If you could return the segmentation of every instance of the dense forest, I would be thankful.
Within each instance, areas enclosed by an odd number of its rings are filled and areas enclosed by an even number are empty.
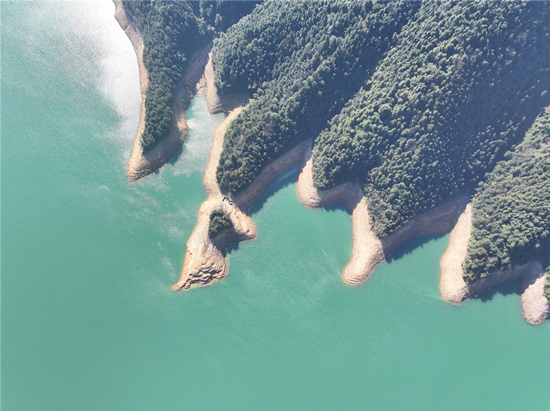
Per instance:
[[[506,153],[504,160],[498,163],[494,170],[488,174],[486,180],[480,184],[473,198],[473,229],[464,269],[466,280],[471,281],[484,277],[493,271],[509,269],[513,266],[523,264],[536,257],[546,259],[545,263],[550,265],[550,106],[537,119],[523,140],[513,151]]]
[[[550,77],[550,8],[543,2],[465,2],[446,3],[425,2],[414,20],[403,29],[397,45],[387,54],[370,81],[321,134],[316,141],[314,152],[315,181],[317,186],[327,188],[348,180],[355,180],[363,183],[369,206],[369,211],[379,235],[389,235],[415,215],[476,184],[504,153],[520,138],[548,98],[544,93]]]
[[[246,188],[267,164],[306,138],[314,138],[314,177],[317,187],[328,188],[347,181],[358,181],[364,187],[375,228],[380,236],[390,234],[418,213],[476,185],[504,153],[520,140],[541,107],[546,104],[550,62],[550,8],[543,2],[422,2],[385,3],[313,2],[265,2],[215,42],[214,59],[217,85],[221,91],[247,90],[255,92],[254,99],[228,129],[217,175],[220,187],[236,194]]]
[[[253,13],[234,26],[228,33],[215,42],[213,60],[218,88],[222,91],[255,91],[254,98],[243,112],[230,126],[225,136],[224,147],[217,173],[218,182],[222,188],[234,193],[239,192],[246,188],[268,163],[287,151],[304,139],[316,137],[327,125],[329,120],[343,108],[346,103],[358,90],[393,44],[399,31],[414,15],[420,4],[416,2],[388,3],[315,1],[317,2],[294,1],[290,2],[267,2],[257,7]]]
[[[233,227],[233,225],[228,214],[224,210],[220,209],[216,209],[211,212],[209,220],[209,225],[208,229],[209,237],[212,238],[220,232],[225,229]]]
[[[144,43],[143,61],[149,75],[149,81],[145,101],[145,129],[142,135],[142,145],[145,150],[151,147],[168,133],[172,120],[172,98],[175,85],[181,78],[193,53],[212,40],[218,31],[224,30],[252,10],[256,3],[252,1],[219,1],[213,2],[199,1],[144,1],[122,0],[125,11],[142,34]]]
[[[474,230],[464,271],[468,282],[532,258],[549,256],[549,208],[548,111],[540,112],[550,104],[550,4],[537,1],[397,1],[393,2],[306,0],[251,2],[124,2],[125,7],[145,36],[145,62],[151,81],[146,98],[146,130],[143,141],[146,148],[163,136],[170,124],[172,90],[186,66],[186,60],[198,46],[214,39],[213,60],[216,85],[220,94],[247,91],[254,97],[228,128],[216,176],[221,189],[231,194],[242,192],[267,165],[305,139],[313,138],[314,184],[324,190],[352,180],[363,187],[374,229],[381,237],[389,235],[419,213],[458,195],[471,194],[474,202]]]

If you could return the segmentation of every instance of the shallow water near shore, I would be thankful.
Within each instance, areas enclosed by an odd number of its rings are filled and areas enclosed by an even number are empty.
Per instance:
[[[531,327],[521,316],[520,297],[510,285],[485,298],[466,302],[459,308],[446,305],[438,295],[439,261],[448,243],[448,235],[413,239],[395,252],[362,287],[344,286],[339,275],[351,256],[351,220],[345,209],[308,210],[296,199],[296,172],[279,181],[251,211],[258,230],[258,240],[237,245],[229,254],[229,276],[212,286],[175,293],[169,287],[179,276],[187,239],[194,227],[199,206],[207,198],[201,183],[212,136],[222,117],[208,114],[204,96],[195,97],[188,111],[190,134],[179,158],[156,173],[132,185],[125,176],[125,166],[138,120],[139,92],[137,64],[129,41],[113,18],[114,7],[109,0],[94,2],[2,2],[2,80],[1,99],[2,198],[1,325],[1,410],[292,409],[546,409],[550,398],[548,387],[550,323]]]

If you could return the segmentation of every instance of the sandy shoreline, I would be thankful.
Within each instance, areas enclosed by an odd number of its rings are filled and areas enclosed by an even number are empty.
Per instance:
[[[329,190],[318,190],[313,185],[312,162],[311,156],[312,140],[306,140],[267,166],[248,188],[236,197],[221,193],[216,181],[215,173],[223,145],[223,135],[229,123],[238,113],[240,109],[233,112],[216,131],[204,177],[204,187],[209,196],[200,209],[197,224],[187,244],[187,252],[180,280],[172,287],[176,290],[188,288],[198,283],[204,285],[221,278],[227,274],[227,265],[225,261],[225,249],[230,242],[248,240],[257,236],[253,222],[247,214],[249,207],[256,202],[276,179],[297,165],[300,169],[297,186],[298,197],[303,204],[312,208],[326,207],[337,202],[343,202],[351,212],[353,231],[353,247],[351,260],[343,272],[343,280],[349,284],[359,284],[365,281],[379,264],[401,243],[416,235],[445,232],[451,229],[468,203],[466,195],[420,214],[393,234],[383,239],[378,238],[371,225],[366,200],[359,185],[352,183],[346,183]],[[215,208],[222,208],[229,214],[235,229],[225,231],[212,240],[208,238],[207,231],[210,212]]]
[[[261,196],[276,179],[290,170],[302,159],[307,147],[308,142],[304,142],[270,164],[263,171],[244,192],[235,197],[221,192],[216,180],[216,170],[223,145],[224,134],[231,121],[242,111],[243,106],[233,110],[215,132],[209,158],[204,177],[203,184],[209,198],[201,205],[196,225],[187,243],[187,250],[180,278],[172,288],[176,290],[187,289],[197,285],[207,285],[222,278],[227,274],[226,249],[230,243],[251,240],[257,235],[255,226],[247,211]],[[233,228],[224,230],[212,239],[208,235],[209,218],[211,211],[218,208],[223,209],[229,216],[233,224]]]
[[[539,261],[532,261],[526,264],[514,267],[510,270],[495,272],[486,277],[469,284],[464,281],[462,267],[465,260],[473,226],[472,221],[473,216],[472,205],[468,204],[464,211],[460,216],[457,223],[451,232],[448,246],[440,262],[441,275],[440,290],[442,297],[446,302],[459,306],[464,299],[477,296],[499,284],[517,278],[522,277],[523,291],[521,298],[522,310],[525,319],[532,324],[540,324],[548,317],[548,301],[544,295],[545,272]]]
[[[440,262],[440,270],[441,274],[439,287],[441,295],[444,301],[458,306],[468,295],[468,290],[467,285],[463,278],[462,264],[466,257],[468,245],[472,228],[472,206],[470,202],[466,207],[451,232],[448,246]]]
[[[228,93],[223,95],[219,95],[216,90],[214,72],[212,60],[212,52],[210,52],[208,56],[208,60],[204,70],[204,74],[199,83],[202,91],[205,93],[209,112],[212,114],[223,112],[227,114],[237,108],[245,105],[249,99],[249,95],[246,93]]]
[[[446,232],[453,226],[467,202],[467,197],[464,196],[419,214],[408,223],[389,236],[381,238],[377,236],[371,224],[367,203],[360,186],[352,183],[347,183],[328,190],[319,190],[314,187],[313,182],[312,161],[310,152],[298,180],[297,188],[300,201],[305,205],[312,208],[322,208],[336,202],[344,202],[351,213],[353,237],[352,257],[342,274],[343,280],[350,285],[360,284],[367,280],[378,265],[384,261],[395,249],[399,245],[413,236]]]
[[[524,274],[522,278],[523,287],[524,291],[521,297],[522,307],[522,313],[525,319],[530,323],[536,325],[540,324],[549,317],[549,303],[544,293],[544,285],[546,281],[546,276],[545,271],[541,264],[537,263],[534,263],[533,267]]]
[[[197,92],[197,85],[203,74],[205,66],[208,60],[208,54],[211,48],[211,44],[206,45],[193,54],[189,60],[189,66],[175,88],[172,101],[173,114],[171,127],[168,135],[144,153],[141,143],[141,137],[145,127],[145,99],[148,82],[148,74],[143,62],[143,39],[141,33],[125,12],[120,0],[112,0],[115,4],[115,18],[130,40],[136,53],[139,70],[141,95],[140,118],[130,157],[127,164],[127,174],[130,181],[135,181],[150,174],[163,165],[180,150],[187,135],[186,111],[192,99]]]
[[[187,252],[180,280],[173,286],[174,290],[186,289],[196,285],[207,285],[227,275],[227,264],[225,260],[225,250],[230,242],[250,240],[256,237],[256,229],[247,211],[263,194],[275,180],[298,164],[299,168],[297,191],[300,202],[310,208],[326,207],[338,202],[344,203],[351,213],[353,232],[352,258],[342,273],[343,281],[351,285],[361,284],[368,279],[375,269],[401,243],[416,235],[443,233],[452,229],[448,247],[440,263],[441,271],[440,292],[446,302],[458,305],[466,298],[475,296],[503,282],[520,276],[524,279],[525,291],[522,296],[523,315],[530,323],[538,324],[546,318],[549,304],[543,294],[545,277],[541,264],[534,262],[503,272],[497,272],[486,278],[467,285],[462,277],[462,263],[466,255],[472,227],[472,207],[466,194],[419,214],[390,236],[379,238],[371,226],[367,203],[360,186],[354,183],[346,183],[328,190],[319,190],[313,186],[312,155],[312,140],[304,141],[281,157],[268,165],[244,192],[234,197],[221,193],[216,181],[215,173],[223,146],[224,133],[231,120],[241,111],[242,107],[233,111],[215,133],[203,184],[209,196],[200,209],[197,224],[187,244]],[[212,240],[207,236],[210,211],[216,208],[222,208],[229,214],[235,228],[221,233]]]
[[[256,236],[256,231],[252,220],[231,203],[225,200],[216,183],[215,174],[216,169],[223,144],[223,136],[228,125],[241,111],[243,107],[233,110],[215,132],[203,182],[204,187],[208,195],[207,200],[201,204],[196,225],[187,242],[187,249],[180,279],[172,288],[176,290],[187,289],[193,286],[209,284],[224,277],[227,273],[227,264],[225,258],[225,249],[230,242],[252,239]],[[208,231],[209,220],[211,211],[220,208],[228,213],[233,224],[234,228],[223,231],[213,239],[209,238]]]

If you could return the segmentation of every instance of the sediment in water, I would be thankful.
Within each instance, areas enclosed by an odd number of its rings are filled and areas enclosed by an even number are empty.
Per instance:
[[[217,184],[215,174],[223,144],[223,135],[229,123],[240,112],[236,109],[216,131],[213,142],[208,165],[205,172],[204,187],[210,198],[201,206],[196,227],[187,244],[187,251],[180,280],[172,287],[176,290],[188,288],[196,284],[206,285],[227,275],[227,265],[225,261],[225,249],[230,242],[254,239],[256,235],[255,227],[248,214],[248,210],[262,195],[276,179],[298,165],[300,169],[297,186],[298,196],[301,202],[308,207],[317,208],[326,207],[337,202],[343,202],[351,213],[353,229],[353,246],[352,259],[343,271],[343,280],[349,284],[359,284],[365,281],[379,264],[401,243],[416,235],[444,232],[450,230],[467,204],[467,196],[463,196],[419,215],[393,234],[381,239],[375,233],[370,222],[366,200],[359,185],[355,183],[346,183],[328,190],[318,190],[313,185],[312,162],[312,140],[306,140],[267,166],[248,188],[242,193],[236,196],[222,193]],[[208,238],[209,213],[216,208],[223,208],[231,218],[234,228],[225,230],[213,239]]]
[[[448,247],[441,261],[441,275],[440,290],[444,301],[458,305],[466,298],[476,296],[498,284],[522,276],[526,287],[522,297],[523,314],[530,323],[540,323],[545,319],[548,311],[548,302],[543,294],[545,276],[540,263],[534,262],[503,272],[496,272],[485,278],[467,285],[462,276],[462,264],[466,256],[472,225],[472,209],[468,195],[463,195],[418,215],[394,233],[381,239],[377,236],[371,224],[366,200],[359,185],[355,183],[346,183],[328,190],[320,190],[314,187],[312,165],[312,140],[307,140],[268,165],[244,192],[236,196],[222,193],[217,184],[215,173],[223,146],[223,139],[226,128],[242,108],[233,111],[216,131],[204,179],[204,187],[209,196],[207,201],[200,208],[197,224],[187,244],[187,252],[180,280],[173,286],[174,290],[186,289],[196,285],[207,285],[225,276],[228,270],[225,255],[226,248],[230,242],[250,240],[256,237],[256,229],[248,213],[250,206],[256,202],[275,180],[298,164],[299,168],[297,191],[300,202],[310,208],[321,208],[340,202],[346,205],[351,214],[353,230],[353,244],[352,257],[342,274],[344,282],[353,285],[360,284],[367,280],[374,270],[399,245],[413,236],[447,232],[452,229]],[[224,231],[212,239],[207,236],[210,212],[216,208],[222,208],[230,215],[234,228]]]
[[[125,13],[120,0],[113,0],[116,6],[115,17],[131,41],[138,60],[141,93],[140,120],[127,170],[129,179],[135,181],[151,173],[170,159],[180,148],[187,134],[186,111],[194,95],[205,92],[209,113],[225,112],[230,114],[215,132],[203,183],[209,198],[200,207],[197,223],[187,243],[187,250],[180,278],[173,286],[174,290],[187,289],[197,285],[206,285],[227,276],[226,248],[230,243],[250,240],[256,237],[256,229],[248,213],[250,206],[257,201],[275,180],[298,164],[300,168],[297,189],[299,200],[309,208],[323,208],[338,202],[345,204],[351,213],[353,232],[352,258],[342,273],[343,281],[353,286],[365,282],[373,272],[401,243],[417,235],[443,233],[452,229],[448,247],[440,263],[441,271],[440,291],[444,301],[458,305],[466,298],[478,295],[500,283],[519,277],[523,278],[522,310],[527,322],[538,324],[548,317],[548,301],[544,295],[545,275],[539,262],[532,262],[505,272],[496,272],[485,278],[467,285],[462,276],[462,264],[466,256],[472,225],[472,210],[468,195],[461,196],[418,215],[391,235],[381,238],[376,235],[369,216],[367,202],[359,185],[349,182],[327,190],[318,190],[313,183],[312,156],[312,139],[306,140],[267,166],[243,193],[233,196],[221,191],[216,180],[216,170],[223,146],[224,134],[229,124],[242,110],[249,96],[243,92],[219,96],[216,92],[210,45],[205,46],[192,56],[189,67],[174,91],[172,125],[169,135],[144,154],[141,144],[141,136],[144,130],[145,98],[149,76],[143,62],[143,40],[140,32]],[[208,235],[209,214],[218,207],[228,213],[234,228],[224,230],[213,238]]]

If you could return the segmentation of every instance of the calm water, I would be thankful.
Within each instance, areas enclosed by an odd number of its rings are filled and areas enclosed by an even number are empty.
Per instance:
[[[1,131],[2,143],[2,365],[2,410],[304,409],[469,409],[545,409],[549,402],[550,324],[533,328],[523,321],[515,285],[508,286],[483,300],[469,301],[459,308],[444,305],[438,294],[438,262],[448,242],[448,236],[421,238],[405,244],[364,286],[353,288],[343,285],[339,275],[351,255],[351,220],[343,209],[312,211],[300,206],[295,193],[295,173],[278,183],[253,211],[259,234],[257,241],[242,244],[229,255],[230,276],[213,286],[175,294],[169,288],[177,278],[200,203],[206,198],[201,183],[212,133],[223,118],[209,115],[203,97],[196,97],[189,110],[190,136],[178,160],[137,184],[127,182],[124,167],[138,119],[139,96],[137,67],[132,47],[112,17],[115,8],[108,0],[94,3],[2,3]]]

